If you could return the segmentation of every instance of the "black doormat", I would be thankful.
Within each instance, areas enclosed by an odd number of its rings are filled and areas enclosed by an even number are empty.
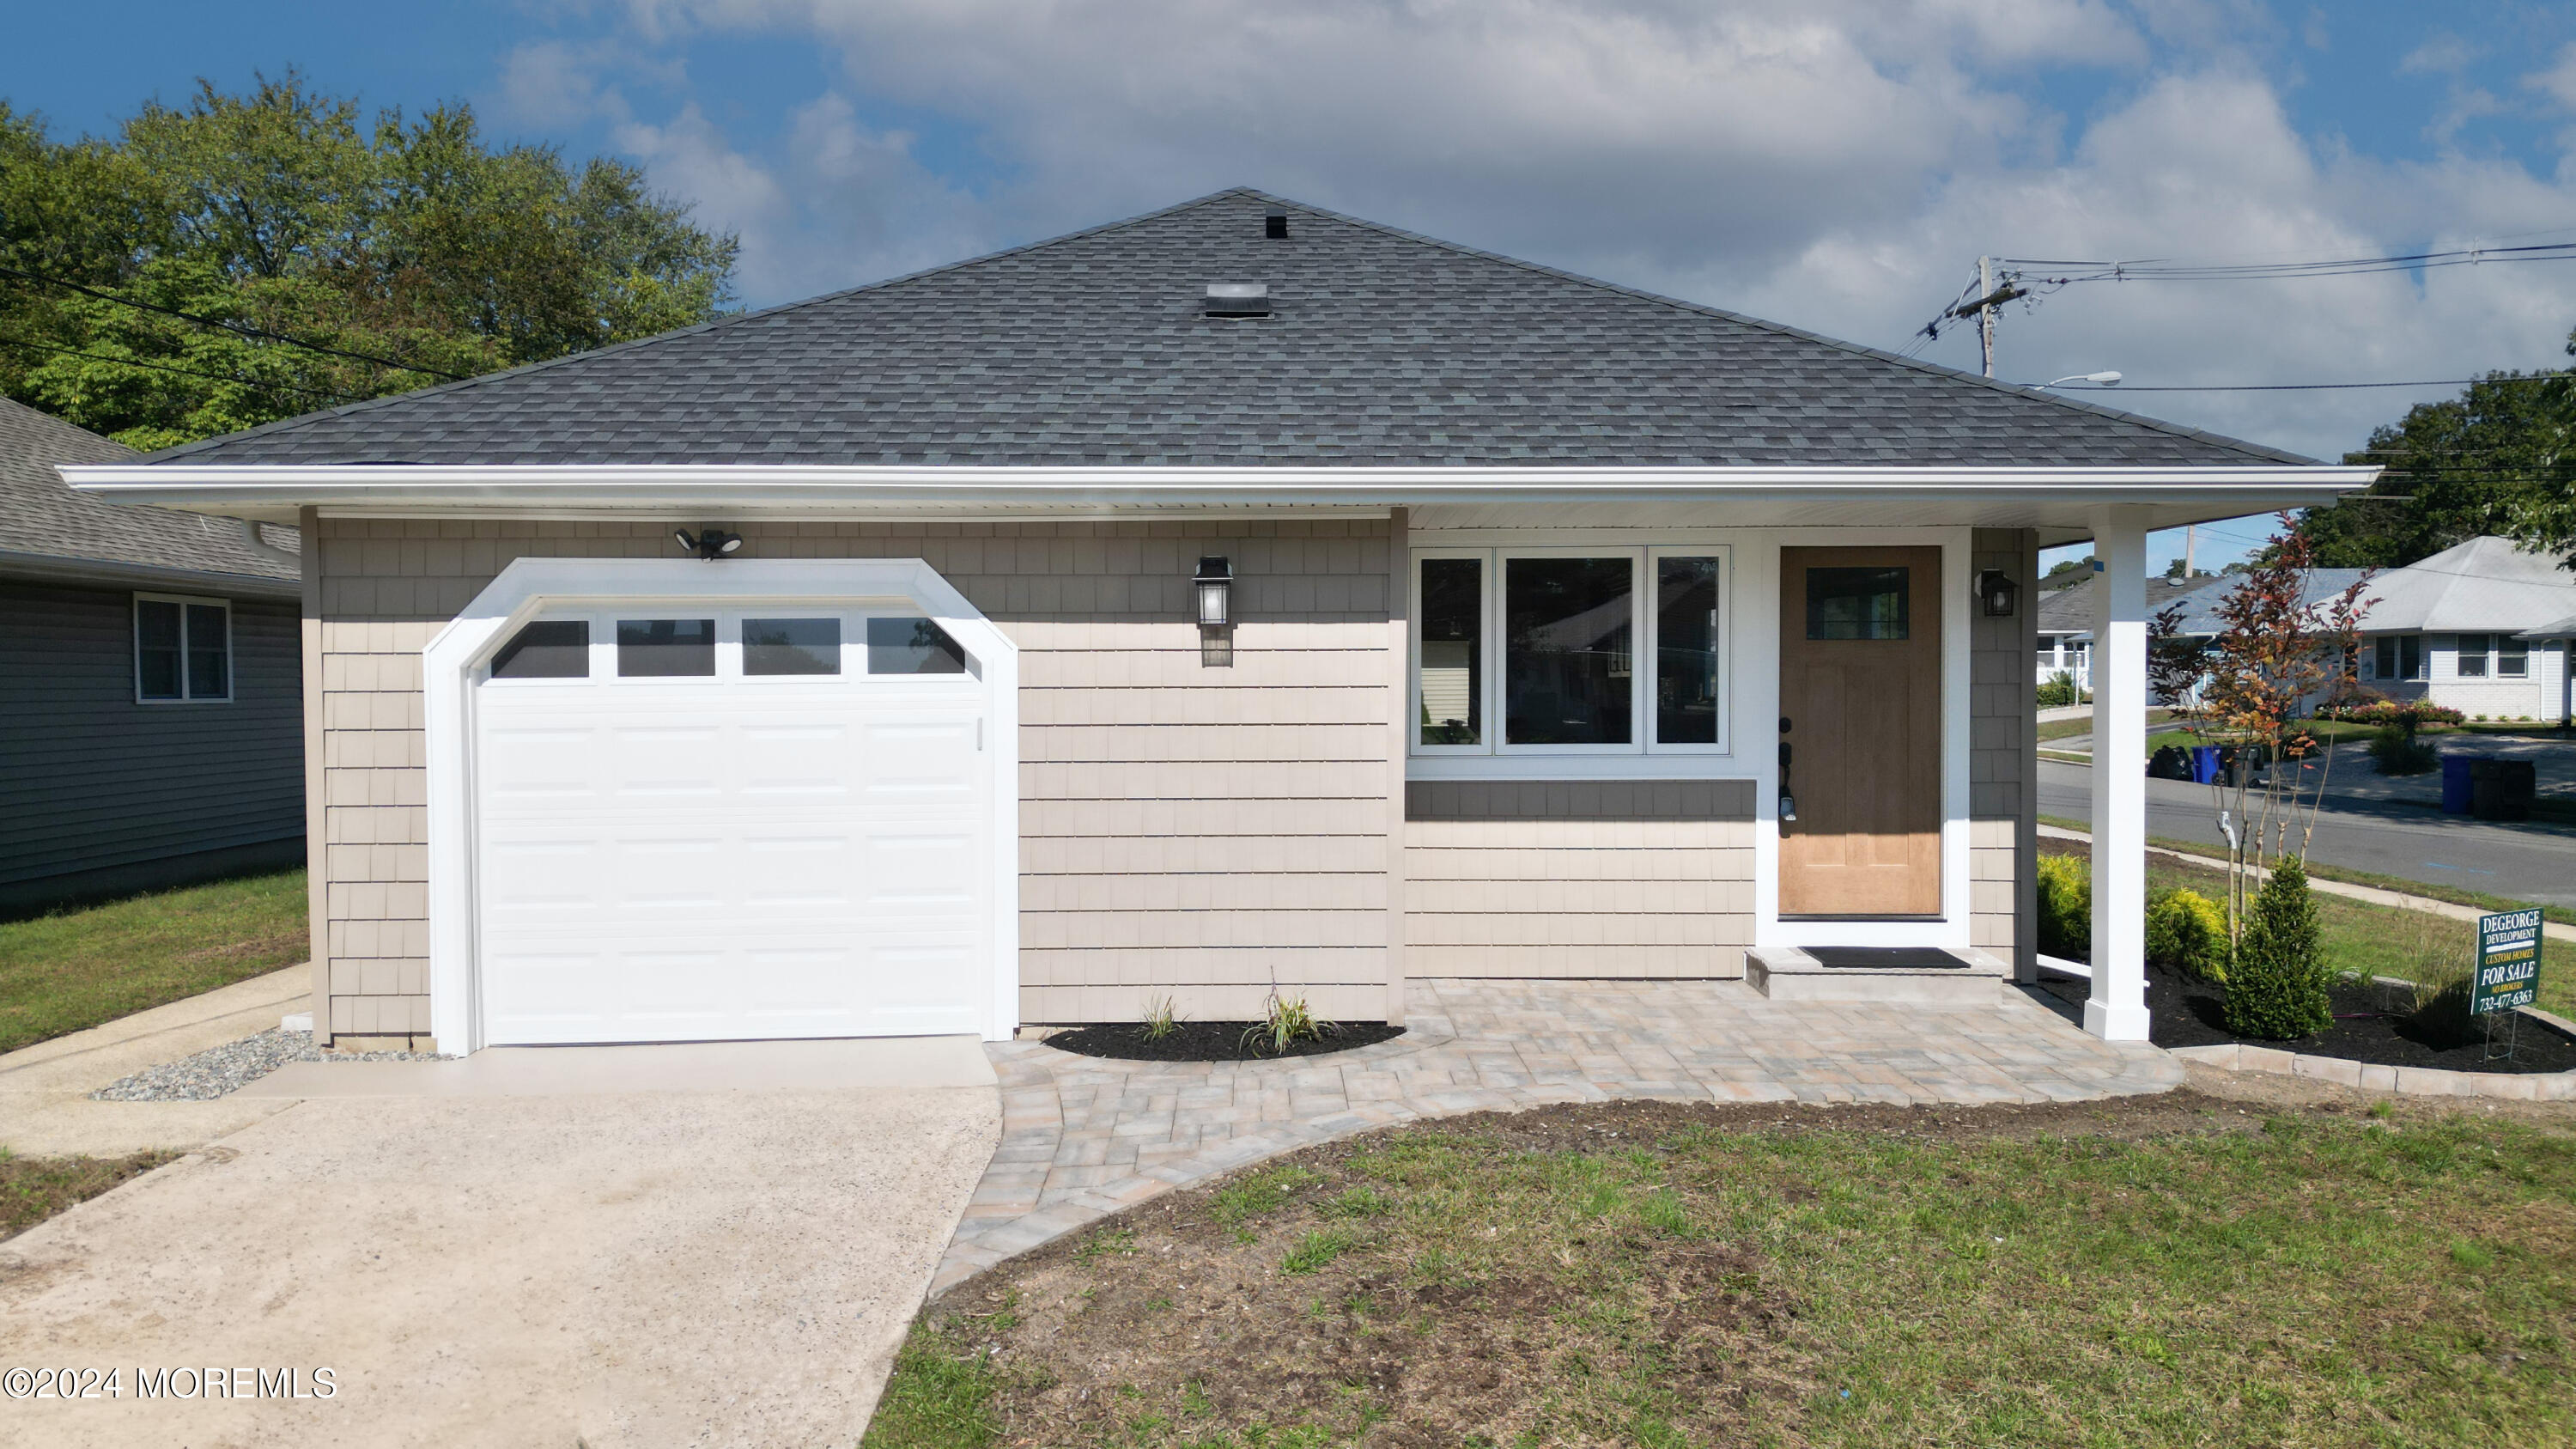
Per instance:
[[[1952,953],[1936,948],[1811,947],[1806,949],[1820,966],[1830,969],[1866,970],[1871,969],[1965,969],[1968,963]]]

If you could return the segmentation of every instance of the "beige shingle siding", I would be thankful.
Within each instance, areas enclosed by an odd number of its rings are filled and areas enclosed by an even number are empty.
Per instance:
[[[1252,1014],[1274,981],[1302,990],[1322,1014],[1366,1020],[1386,1011],[1387,742],[1394,713],[1388,620],[1389,528],[1383,520],[1248,521],[1240,523],[744,524],[751,557],[924,557],[1021,646],[1022,1017],[1034,1023],[1134,1017],[1148,995],[1170,993],[1201,1018]],[[327,947],[335,1033],[426,1032],[426,820],[419,649],[505,565],[517,557],[671,557],[667,527],[650,523],[321,521]],[[1232,667],[1203,664],[1188,579],[1199,555],[1233,559],[1237,621]]]
[[[2027,889],[2022,883],[2036,819],[2034,706],[2029,662],[2037,649],[2036,538],[2028,531],[1980,529],[1972,537],[1972,573],[1997,569],[2023,585],[2020,606],[2011,618],[1989,618],[1979,608],[1971,620],[1971,694],[1970,877],[1971,943],[2018,961],[2016,947],[2029,937]]]
[[[1740,977],[1743,950],[1753,940],[1753,787],[1751,781],[1416,782],[1407,787],[1405,935],[1408,974],[1429,977]]]

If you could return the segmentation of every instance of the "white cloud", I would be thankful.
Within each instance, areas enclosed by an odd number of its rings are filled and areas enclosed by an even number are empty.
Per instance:
[[[2311,144],[2247,56],[2295,38],[2253,0],[1933,0],[1904,6],[1880,0],[1317,0],[1291,5],[1184,0],[634,0],[629,42],[669,46],[709,31],[807,39],[839,56],[844,75],[762,146],[727,137],[695,104],[617,131],[664,187],[699,198],[705,219],[743,231],[745,295],[775,301],[911,269],[1240,184],[1879,345],[1897,345],[1964,282],[1978,253],[2080,257],[2361,255],[2433,237],[2468,240],[2563,225],[2576,189],[2489,156],[2399,166]],[[2528,265],[2303,282],[2076,286],[2003,323],[2004,372],[2031,379],[2114,366],[2138,384],[2462,376],[2492,366],[2548,364],[2576,313],[2576,275]],[[2409,399],[2384,393],[2121,396],[2128,406],[2313,452],[2340,453]],[[994,160],[994,178],[971,192],[924,163],[914,134],[871,116],[937,117]],[[625,104],[581,54],[521,53],[507,90]],[[2035,71],[2074,67],[2115,83],[2077,133],[2022,88]],[[2576,109],[2576,50],[2530,83]],[[2447,72],[2438,48],[2414,64]]]

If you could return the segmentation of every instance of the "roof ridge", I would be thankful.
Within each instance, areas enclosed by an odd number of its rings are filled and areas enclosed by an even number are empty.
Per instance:
[[[176,445],[143,456],[140,461],[154,463],[173,461],[213,446],[378,409],[399,402],[454,393],[580,361],[620,353],[807,308],[1154,221],[1238,195],[1262,195],[1250,187],[1230,187],[1166,207],[954,261],[771,306],[728,315],[650,335],[565,354],[454,381],[272,421],[259,426]]]
[[[1761,318],[1439,238],[1246,187],[1214,194],[1218,196],[1246,192],[1272,203],[1297,207],[1341,222],[1456,253],[1795,338],[1878,361],[1891,362],[1941,378],[1981,385],[2010,396],[2041,401],[2149,427],[2165,433],[2241,450],[2270,460],[2307,465],[2321,464],[2321,460],[2245,440],[2011,384],[1942,365]]]

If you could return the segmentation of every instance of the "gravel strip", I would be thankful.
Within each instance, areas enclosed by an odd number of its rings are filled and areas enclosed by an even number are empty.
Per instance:
[[[410,1061],[439,1059],[438,1054],[402,1051],[376,1051],[360,1053],[323,1053],[315,1046],[313,1032],[273,1029],[172,1062],[146,1069],[89,1094],[92,1099],[111,1101],[189,1101],[217,1099],[293,1061]]]

